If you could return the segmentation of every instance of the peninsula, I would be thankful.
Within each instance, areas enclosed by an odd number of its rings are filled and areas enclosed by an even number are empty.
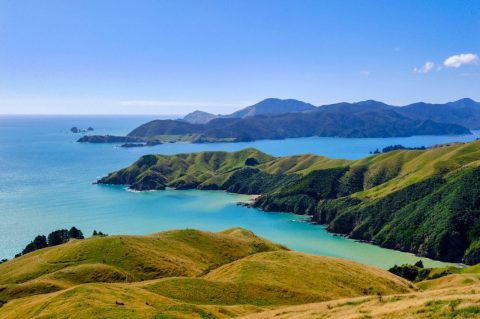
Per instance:
[[[99,180],[99,184],[116,184],[126,185],[135,190],[160,190],[170,187],[181,189],[216,189],[245,194],[262,194],[251,205],[266,211],[287,212],[310,215],[313,222],[327,225],[329,231],[346,235],[354,239],[371,242],[380,246],[409,252],[439,260],[475,264],[480,262],[480,204],[477,200],[480,196],[480,141],[437,147],[424,150],[399,150],[375,155],[356,161],[339,160],[309,154],[283,157],[274,157],[254,149],[247,149],[237,152],[208,152],[172,155],[145,155],[129,167],[114,172]]]

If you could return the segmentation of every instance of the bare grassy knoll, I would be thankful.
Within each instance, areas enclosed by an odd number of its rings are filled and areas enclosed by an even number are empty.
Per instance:
[[[406,293],[415,291],[412,284],[383,270],[349,261],[294,252],[261,238],[246,230],[237,228],[218,233],[189,230],[168,231],[147,236],[121,236],[95,237],[83,240],[76,240],[57,246],[38,250],[0,265],[0,318],[226,318],[259,312],[284,306],[348,298]]]
[[[362,319],[370,318],[389,319],[418,318],[480,318],[480,265],[455,270],[457,273],[434,279],[421,281],[415,285],[417,291],[404,294],[381,295],[355,298],[346,298],[333,301],[284,307],[273,310],[242,316],[242,319],[290,318],[299,319],[309,318]],[[445,269],[434,269],[433,271],[441,272]]]

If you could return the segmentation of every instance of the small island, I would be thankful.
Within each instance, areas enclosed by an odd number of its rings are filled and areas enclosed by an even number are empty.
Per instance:
[[[158,141],[146,141],[148,142],[140,143],[126,143],[121,145],[120,147],[125,148],[134,148],[143,147],[154,146],[163,144],[162,142]]]
[[[75,134],[80,133],[84,133],[94,131],[94,128],[90,126],[86,129],[81,129],[75,126],[73,126],[70,130],[70,132]]]
[[[126,136],[101,135],[85,135],[78,140],[78,142],[83,143],[94,143],[92,144],[101,143],[123,143],[142,142],[143,140],[139,138],[130,137]]]

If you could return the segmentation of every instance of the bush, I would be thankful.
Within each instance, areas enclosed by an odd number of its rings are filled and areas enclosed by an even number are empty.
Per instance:
[[[388,270],[390,272],[398,276],[406,279],[410,281],[414,281],[416,280],[419,273],[419,268],[414,265],[404,265],[398,266],[396,265]]]

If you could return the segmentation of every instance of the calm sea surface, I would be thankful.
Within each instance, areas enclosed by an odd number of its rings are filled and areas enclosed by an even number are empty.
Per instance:
[[[97,179],[114,170],[127,166],[143,154],[151,153],[170,154],[211,150],[235,151],[248,147],[254,147],[276,156],[304,153],[314,153],[337,158],[357,159],[369,155],[370,151],[394,144],[409,146],[425,146],[454,141],[471,141],[476,135],[447,137],[431,136],[400,138],[379,138],[357,139],[335,138],[310,138],[219,144],[168,144],[147,148],[124,149],[108,144],[91,145],[74,143],[81,135],[68,133],[71,126],[83,128],[93,125],[96,134],[125,134],[135,127],[149,120],[162,117],[144,116],[125,117],[119,116],[9,116],[0,118],[0,258],[11,258],[38,234],[45,234],[56,229],[77,226],[88,236],[95,229],[111,234],[146,234],[169,229],[194,228],[215,231],[237,226],[245,227],[264,237],[297,250],[316,254],[341,257],[385,268],[396,264],[416,262],[419,258],[412,255],[357,242],[329,234],[323,227],[305,223],[300,216],[284,213],[268,213],[235,205],[239,201],[246,200],[248,196],[229,194],[219,191],[179,191],[173,190],[137,193],[126,191],[123,187],[101,186],[91,184]],[[443,264],[423,258],[426,264],[430,266]]]

